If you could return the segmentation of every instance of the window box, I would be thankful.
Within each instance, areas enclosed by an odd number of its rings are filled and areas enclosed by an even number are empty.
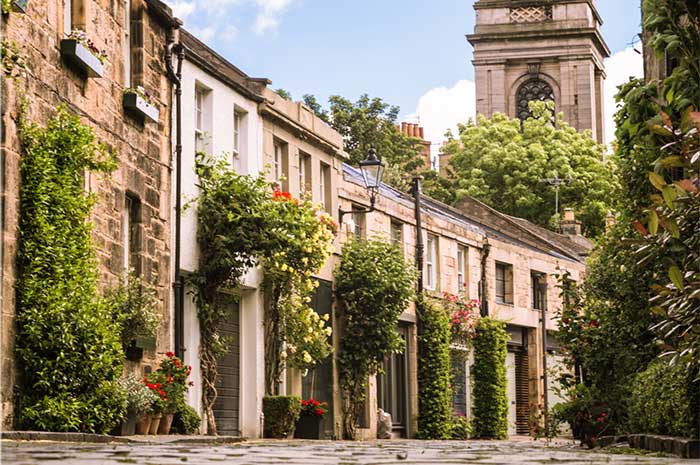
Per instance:
[[[61,55],[68,61],[86,73],[88,77],[102,77],[104,72],[104,66],[102,62],[87,46],[77,39],[68,38],[61,41]]]
[[[125,92],[123,96],[123,105],[125,109],[144,118],[147,118],[155,122],[159,122],[159,109],[148,101],[145,97],[136,92]]]

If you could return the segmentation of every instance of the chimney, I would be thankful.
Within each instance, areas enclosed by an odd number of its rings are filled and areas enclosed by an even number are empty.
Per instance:
[[[424,140],[424,129],[423,127],[419,127],[418,129],[419,133],[418,137],[422,140]]]
[[[581,235],[581,222],[576,220],[574,210],[571,208],[565,208],[563,218],[560,222],[561,233],[567,235],[572,236],[576,236]]]
[[[408,134],[408,130],[407,128],[408,124],[405,122],[401,122],[401,129],[400,129],[402,134],[406,135]]]

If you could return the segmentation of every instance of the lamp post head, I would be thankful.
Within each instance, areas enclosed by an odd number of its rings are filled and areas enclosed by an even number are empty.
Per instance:
[[[377,156],[375,147],[371,147],[366,159],[360,162],[359,165],[362,173],[365,186],[370,192],[373,197],[378,192],[382,179],[385,167],[381,160]]]

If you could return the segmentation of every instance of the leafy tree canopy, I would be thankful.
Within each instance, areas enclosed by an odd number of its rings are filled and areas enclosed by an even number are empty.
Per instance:
[[[498,113],[489,119],[479,115],[477,123],[471,122],[459,126],[459,137],[450,139],[442,149],[443,153],[449,156],[451,175],[448,183],[436,180],[425,185],[428,194],[448,203],[457,202],[465,196],[472,196],[505,213],[524,218],[546,227],[555,226],[557,221],[555,213],[555,190],[545,179],[559,178],[567,181],[560,187],[559,200],[561,206],[574,208],[583,224],[584,233],[593,238],[603,232],[606,213],[615,207],[611,194],[620,188],[615,166],[604,157],[604,147],[596,143],[588,133],[580,133],[561,119],[563,115],[557,115],[554,123],[550,104],[543,102],[531,102],[533,117],[523,122]]]
[[[405,135],[397,127],[397,118],[400,110],[398,106],[393,106],[378,97],[372,98],[364,93],[355,103],[338,95],[329,97],[329,109],[325,111],[314,96],[306,94],[303,98],[304,103],[308,106],[322,119],[327,122],[344,137],[344,148],[350,158],[349,162],[355,165],[365,159],[371,146],[375,146],[378,155],[387,166],[384,181],[401,190],[407,190],[411,176],[425,164],[420,156],[419,139]]]

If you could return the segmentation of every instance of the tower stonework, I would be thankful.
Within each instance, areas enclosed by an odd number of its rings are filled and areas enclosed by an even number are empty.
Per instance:
[[[611,54],[600,33],[601,19],[596,9],[594,0],[477,0],[474,5],[476,12],[476,24],[474,33],[466,37],[473,46],[476,86],[476,112],[488,117],[498,112],[523,119],[529,115],[527,103],[532,100],[554,100],[556,112],[563,112],[564,120],[580,131],[590,129],[594,139],[604,143],[604,59]]]

